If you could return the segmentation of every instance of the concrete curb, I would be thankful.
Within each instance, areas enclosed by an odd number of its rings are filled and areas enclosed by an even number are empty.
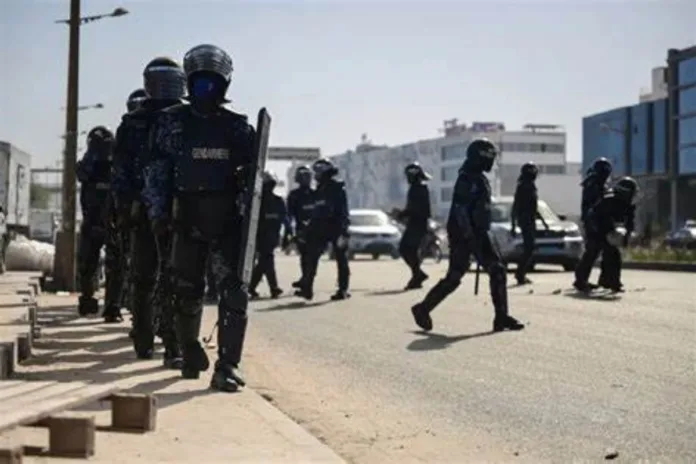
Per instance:
[[[643,270],[660,271],[685,272],[696,272],[696,263],[684,262],[650,262],[630,261],[623,262],[623,269]]]
[[[303,457],[310,459],[310,463],[342,464],[346,464],[346,461],[327,445],[322,442],[263,396],[253,389],[247,386],[243,389],[243,394],[255,397],[251,404],[256,412],[268,423],[273,425],[274,429],[300,451]]]

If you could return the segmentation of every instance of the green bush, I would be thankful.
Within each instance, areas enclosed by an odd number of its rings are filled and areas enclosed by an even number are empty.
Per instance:
[[[663,247],[653,248],[643,248],[637,247],[624,250],[624,260],[628,261],[647,262],[685,262],[692,263],[696,262],[696,250],[679,249],[675,249]]]

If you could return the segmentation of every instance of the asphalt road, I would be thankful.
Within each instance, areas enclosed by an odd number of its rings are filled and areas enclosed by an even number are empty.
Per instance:
[[[473,296],[473,275],[468,275],[461,286],[434,314],[435,330],[430,334],[419,333],[408,311],[445,272],[446,263],[424,267],[431,277],[423,290],[400,292],[408,275],[400,261],[385,260],[352,262],[353,299],[341,302],[327,302],[335,281],[335,263],[321,262],[314,303],[306,303],[292,297],[254,302],[244,368],[252,386],[351,462],[406,462],[535,461],[604,460],[606,456],[622,459],[696,463],[696,281],[693,274],[625,270],[623,280],[629,291],[619,297],[580,298],[570,290],[572,274],[557,271],[532,273],[533,286],[509,287],[511,314],[528,323],[526,331],[491,335],[492,309],[483,275],[480,296]],[[287,290],[298,273],[297,258],[278,258],[280,280]],[[264,282],[259,291],[268,294]]]

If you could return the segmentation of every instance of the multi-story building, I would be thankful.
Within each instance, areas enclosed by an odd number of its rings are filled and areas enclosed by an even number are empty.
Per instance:
[[[562,187],[571,182],[578,184],[580,177],[578,166],[566,163],[566,133],[557,125],[529,124],[518,130],[507,130],[502,122],[475,122],[470,125],[460,124],[455,120],[445,121],[444,136],[392,147],[372,145],[364,135],[362,143],[353,150],[332,157],[346,183],[351,208],[377,208],[386,210],[403,207],[407,188],[404,175],[404,168],[409,162],[418,161],[433,177],[430,183],[433,216],[443,220],[447,215],[451,199],[453,185],[465,157],[467,145],[474,139],[485,136],[501,148],[501,157],[494,170],[489,176],[495,196],[513,195],[520,169],[525,162],[531,161],[536,163],[540,171],[540,193],[556,211],[573,217],[579,213],[579,194]]]
[[[696,195],[696,46],[681,50],[671,49],[667,55],[667,67],[653,70],[653,90],[650,95],[641,97],[639,104],[613,109],[583,118],[583,165],[585,169],[599,156],[607,157],[614,165],[614,176],[630,175],[638,179],[642,192],[637,218],[639,228],[650,224],[662,230],[680,227],[684,220],[696,218],[696,202],[691,201]]]

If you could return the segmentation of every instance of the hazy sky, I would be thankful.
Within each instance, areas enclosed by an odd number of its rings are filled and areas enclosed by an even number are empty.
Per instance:
[[[116,129],[128,94],[140,86],[143,66],[156,55],[168,55],[180,61],[186,50],[199,43],[212,43],[227,49],[236,64],[230,94],[236,109],[254,116],[261,106],[267,106],[273,117],[271,145],[319,146],[324,154],[334,154],[355,146],[364,131],[376,143],[397,144],[436,136],[444,119],[456,117],[463,121],[501,121],[513,129],[529,122],[562,124],[568,128],[570,160],[581,158],[581,117],[610,108],[637,102],[640,89],[650,85],[650,68],[664,64],[667,48],[682,48],[696,43],[696,1],[534,1],[528,0],[488,1],[324,1],[142,0],[83,0],[82,15],[108,12],[121,5],[131,12],[125,17],[104,19],[81,27],[80,104],[104,103],[105,109],[79,112],[81,131],[101,123]],[[69,16],[69,0],[0,0],[0,137],[32,153],[34,167],[55,163],[62,149],[67,66],[68,26],[53,21]]]

